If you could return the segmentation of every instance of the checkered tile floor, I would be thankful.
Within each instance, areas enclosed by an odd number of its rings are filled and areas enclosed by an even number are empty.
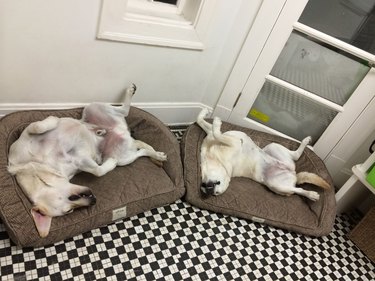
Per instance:
[[[325,237],[313,238],[293,233],[252,222],[199,209],[180,200],[173,204],[148,211],[138,215],[57,243],[52,246],[40,248],[20,248],[13,245],[8,238],[4,225],[0,222],[0,280],[123,280],[270,280],[375,280],[375,266],[346,236],[354,226],[353,219],[346,214],[337,217],[332,233]]]
[[[198,280],[349,280],[375,280],[375,266],[364,255],[346,236],[352,227],[349,216],[345,215],[337,217],[333,232],[328,236],[320,238],[312,238],[251,222],[198,209],[181,200],[176,203],[149,211],[113,224],[83,234],[48,247],[32,249],[28,248],[22,249],[11,244],[2,224],[0,224],[0,258],[1,280],[179,280],[183,279]]]

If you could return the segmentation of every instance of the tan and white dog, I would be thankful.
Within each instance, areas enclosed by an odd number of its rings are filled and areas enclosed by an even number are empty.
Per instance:
[[[330,188],[329,184],[315,173],[303,172],[296,174],[294,161],[298,160],[311,140],[310,137],[305,138],[296,151],[292,151],[279,144],[275,143],[269,144],[262,149],[255,144],[245,133],[238,131],[221,132],[221,120],[216,116],[211,124],[204,120],[209,111],[204,108],[197,117],[197,123],[207,134],[201,146],[201,180],[202,178],[201,191],[207,195],[220,195],[226,191],[232,177],[246,177],[265,185],[274,192],[281,195],[289,195],[296,194],[304,196],[314,201],[319,200],[319,196],[318,192],[305,190],[295,186],[304,183],[310,183],[323,188]]]
[[[159,161],[165,161],[167,157],[163,152],[157,152],[149,145],[141,141],[133,139],[130,134],[125,118],[129,112],[131,99],[136,89],[135,85],[126,89],[124,103],[120,106],[113,106],[103,103],[92,103],[84,108],[81,120],[70,118],[59,118],[50,116],[43,120],[32,123],[25,128],[18,140],[11,145],[8,160],[8,169],[10,173],[16,176],[17,181],[33,204],[31,212],[38,231],[41,237],[47,236],[50,228],[52,217],[61,216],[71,212],[77,207],[88,206],[96,203],[96,199],[89,187],[72,184],[68,181],[80,171],[88,172],[96,176],[103,176],[117,166],[123,166],[131,163],[140,157],[147,156]]]

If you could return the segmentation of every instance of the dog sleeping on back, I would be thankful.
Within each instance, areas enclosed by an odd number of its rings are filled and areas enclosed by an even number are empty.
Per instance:
[[[310,136],[304,139],[297,150],[292,151],[279,144],[275,143],[269,144],[262,149],[255,144],[245,133],[238,131],[221,132],[221,120],[215,116],[212,125],[203,119],[208,113],[208,109],[203,109],[197,117],[197,123],[207,134],[201,146],[201,177],[202,179],[201,190],[205,195],[220,195],[226,191],[232,177],[246,177],[265,185],[275,193],[288,196],[294,194],[302,195],[314,201],[319,200],[319,194],[314,191],[305,190],[296,186],[303,183],[310,183],[326,189],[331,187],[328,183],[316,174],[305,172],[295,173],[295,163],[301,156],[305,148],[311,141]]]
[[[8,158],[8,169],[10,173],[16,176],[17,181],[33,204],[31,213],[40,236],[44,237],[48,235],[52,218],[70,213],[76,208],[96,204],[96,199],[89,187],[72,184],[68,181],[80,171],[88,172],[96,176],[103,176],[117,166],[123,166],[131,163],[140,157],[146,156],[159,161],[165,161],[168,157],[162,152],[157,152],[149,145],[139,140],[132,139],[125,118],[129,112],[131,99],[136,89],[135,84],[131,87],[127,88],[122,106],[113,106],[102,103],[92,103],[84,108],[81,120],[70,118],[59,118],[50,116],[43,120],[32,123],[25,128],[18,140],[11,145]]]

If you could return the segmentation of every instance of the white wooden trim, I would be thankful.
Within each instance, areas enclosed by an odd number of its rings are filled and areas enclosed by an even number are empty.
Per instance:
[[[146,13],[162,13],[175,15],[178,14],[178,9],[177,5],[173,5],[161,2],[144,0],[126,0],[127,4],[128,10],[142,10]]]
[[[168,125],[186,125],[195,122],[198,114],[204,107],[212,111],[212,108],[201,103],[195,103],[133,103],[132,106],[142,109],[154,115],[164,123]],[[0,118],[8,114],[16,111],[31,110],[43,110],[64,109],[84,107],[88,103],[2,103],[0,106]]]
[[[346,52],[369,62],[373,67],[375,64],[375,55],[374,55],[354,46],[344,42],[334,37],[319,31],[315,29],[298,22],[294,22],[293,27],[294,29],[320,41],[345,51]]]
[[[293,23],[297,21],[307,2],[307,0],[287,0],[285,4],[282,8],[282,12],[277,19],[273,18],[274,22],[273,22],[271,31],[266,38],[267,44],[264,45],[254,67],[252,68],[248,78],[243,85],[242,95],[233,111],[229,121],[235,115],[239,115],[240,118],[246,116],[255,100],[265,81],[265,78],[270,72],[289,37],[293,29]],[[253,38],[252,41],[246,42],[243,48],[252,50],[252,45],[256,38]],[[267,12],[272,11],[272,5],[274,1],[271,1],[270,6],[267,7],[268,11],[264,11],[264,17],[268,17]],[[248,69],[247,65],[242,65],[242,71]],[[262,25],[258,26],[259,32],[263,31]],[[243,57],[244,61],[247,62],[249,58]],[[275,24],[275,20],[277,20],[277,24]]]
[[[214,115],[218,115],[225,120],[228,120],[229,116],[220,116],[221,108],[232,110],[233,106],[238,94],[242,91],[245,84],[252,72],[255,65],[274,26],[276,20],[281,12],[286,0],[263,0],[253,24],[248,34],[241,50],[219,100],[214,112]]]
[[[375,151],[364,163],[356,165],[352,168],[353,174],[347,181],[339,190],[336,194],[335,197],[337,204],[337,211],[339,214],[346,211],[350,208],[356,207],[356,202],[359,198],[365,194],[364,186],[373,194],[375,194],[375,189],[367,182],[366,177],[367,173],[366,173],[370,166],[374,163],[375,157]]]
[[[182,13],[182,11],[185,6],[186,0],[178,0],[176,5],[177,7],[177,13]]]
[[[172,15],[170,12],[166,17],[144,14],[137,14],[133,9],[127,10],[127,1],[121,0],[103,0],[101,15],[97,36],[98,39],[102,39],[142,44],[199,50],[203,50],[206,36],[208,30],[210,25],[210,20],[215,10],[215,6],[221,2],[209,0],[193,0],[185,1],[187,18],[184,17],[184,11],[178,15],[178,8],[176,14]]]
[[[271,75],[267,75],[265,79],[281,87],[285,88],[303,96],[309,99],[333,110],[338,112],[342,112],[344,110],[343,107],[326,99],[319,96],[301,88]]]
[[[319,139],[314,145],[316,152],[322,159],[326,160],[338,143],[341,138],[345,136],[346,133],[349,129],[356,121],[374,98],[374,92],[370,89],[375,89],[375,68],[371,68],[369,72],[362,81],[343,107],[344,111],[336,115],[332,122]],[[373,128],[373,123],[368,125]]]
[[[351,208],[358,206],[356,203],[365,195],[367,190],[366,189],[363,185],[354,174],[348,180],[340,189],[335,195],[336,203],[337,214],[340,214],[350,209]]]
[[[170,125],[181,125],[190,124],[196,121],[196,119],[199,113],[203,108],[207,108],[210,111],[214,110],[210,107],[201,103],[134,103],[134,106],[142,109],[154,115],[164,123]]]
[[[375,126],[374,118],[375,114],[375,96],[361,113],[355,121],[345,133],[345,135],[335,146],[329,153],[325,160],[325,163],[327,168],[335,180],[337,185],[341,186],[346,179],[341,178],[341,174],[346,174],[350,176],[352,175],[351,167],[344,168],[352,156],[353,155],[358,155],[358,148],[364,145],[366,145],[374,134]],[[357,162],[352,164],[358,164]]]

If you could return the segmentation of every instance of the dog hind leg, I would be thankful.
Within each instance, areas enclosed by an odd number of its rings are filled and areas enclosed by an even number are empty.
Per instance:
[[[306,137],[301,143],[297,150],[290,150],[284,146],[280,144],[276,143],[271,143],[264,147],[262,150],[269,155],[277,159],[286,165],[292,170],[295,170],[295,162],[293,161],[296,161],[300,158],[303,153],[304,150],[311,140],[311,137]]]
[[[122,106],[118,107],[114,107],[114,109],[118,112],[119,112],[126,117],[128,116],[130,108],[131,100],[136,91],[137,88],[135,84],[131,84],[133,85],[125,90],[125,94],[124,99],[122,103]]]
[[[319,195],[317,192],[313,191],[306,190],[302,188],[296,186],[296,176],[288,171],[283,173],[279,173],[275,175],[269,175],[265,180],[264,184],[272,191],[276,193],[281,195],[288,196],[294,194],[300,195],[308,198],[313,201],[317,201],[319,199]]]
[[[311,142],[311,136],[304,138],[301,143],[297,150],[293,151],[290,153],[293,160],[296,161],[299,159],[307,145]]]
[[[295,194],[303,196],[308,198],[313,201],[315,201],[319,200],[319,196],[320,197],[318,193],[314,191],[305,190],[305,189],[293,186],[286,186],[288,187],[282,186],[268,186],[270,190],[271,190],[277,194],[285,196],[289,196],[293,194]]]
[[[163,152],[155,151],[152,146],[149,145],[139,140],[134,140],[134,146],[136,150],[133,152],[129,152],[118,160],[118,165],[121,166],[127,165],[133,162],[140,157],[144,157],[145,156],[158,161],[166,161],[167,159],[167,155]]]
[[[167,155],[163,152],[155,151],[155,149],[151,146],[139,140],[135,140],[135,144],[138,149],[141,150],[145,150],[145,156],[147,156],[159,161],[166,161],[167,159]]]
[[[306,190],[302,188],[297,187],[293,187],[291,190],[293,191],[293,193],[306,197],[313,201],[315,201],[319,200],[320,196],[317,192],[313,191]]]

